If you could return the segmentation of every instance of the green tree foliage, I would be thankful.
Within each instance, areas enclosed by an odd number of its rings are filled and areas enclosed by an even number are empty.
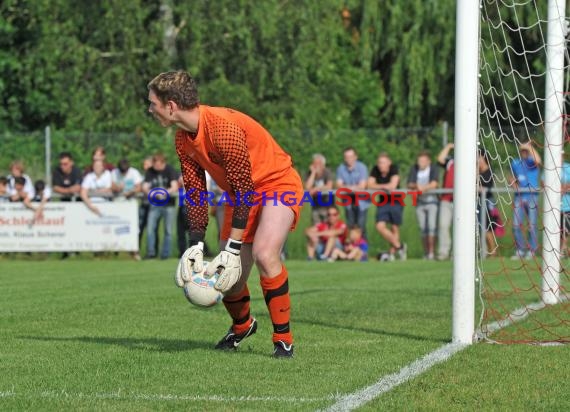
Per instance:
[[[164,0],[71,1],[67,0],[6,0],[0,4],[0,88],[3,103],[0,109],[0,127],[12,130],[37,130],[48,124],[60,129],[115,132],[132,131],[139,127],[157,131],[144,115],[147,83],[158,72],[179,68],[190,70],[199,81],[203,101],[209,104],[236,106],[263,120],[269,127],[277,129],[314,127],[324,129],[431,125],[450,115],[454,1],[424,2],[420,0],[365,0],[348,2],[321,0],[266,0],[262,2],[247,0],[230,0],[179,2]]]
[[[353,130],[354,139],[373,139],[365,153],[373,158],[381,139],[360,131],[380,128],[432,126],[453,118],[455,1],[395,0],[199,0],[180,2],[172,0],[4,0],[0,5],[0,129],[23,132],[41,130],[48,124],[55,130],[86,133],[131,133],[136,137],[126,150],[135,150],[148,144],[147,136],[153,135],[152,142],[164,142],[167,137],[146,114],[146,83],[159,72],[175,69],[187,69],[198,79],[203,103],[236,107],[257,118],[279,137],[283,145],[307,160],[314,146],[341,149],[335,142],[346,140],[342,131]],[[514,9],[497,6],[490,0],[486,13],[517,25],[533,24],[537,14],[530,3]],[[498,61],[499,67],[509,68],[509,56],[505,53]],[[539,71],[543,63],[532,61],[530,67]],[[514,42],[518,33],[508,32]]]

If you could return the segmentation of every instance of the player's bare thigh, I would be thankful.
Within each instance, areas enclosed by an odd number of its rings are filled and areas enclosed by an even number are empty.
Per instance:
[[[281,252],[293,223],[295,215],[291,208],[281,203],[276,205],[267,205],[262,208],[260,219],[254,238],[252,253],[255,262],[262,276],[271,278],[279,275],[282,269]]]
[[[239,281],[224,296],[230,297],[241,292],[249,277],[254,262],[256,263],[260,272],[260,276],[273,277],[278,276],[282,269],[281,252],[289,232],[294,219],[294,212],[287,206],[279,204],[277,205],[263,206],[257,229],[255,233],[253,245],[244,243],[241,250],[242,275]]]

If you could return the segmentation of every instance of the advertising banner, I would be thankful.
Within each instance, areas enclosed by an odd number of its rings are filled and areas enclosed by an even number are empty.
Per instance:
[[[91,212],[82,202],[49,202],[45,204],[43,217],[34,221],[34,212],[28,209],[22,203],[0,203],[0,252],[51,252],[60,251],[64,252],[85,251],[138,251],[138,203],[135,199],[131,201],[96,203],[97,208],[101,211],[102,217]]]

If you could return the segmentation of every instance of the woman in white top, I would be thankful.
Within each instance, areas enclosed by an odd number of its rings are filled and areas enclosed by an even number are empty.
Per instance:
[[[101,213],[94,203],[100,203],[110,200],[112,193],[112,179],[111,172],[105,169],[103,161],[99,160],[93,161],[93,172],[88,173],[84,178],[81,185],[80,197],[89,209],[97,215],[101,216]]]

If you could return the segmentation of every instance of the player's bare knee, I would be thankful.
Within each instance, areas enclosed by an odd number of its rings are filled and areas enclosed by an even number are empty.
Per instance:
[[[281,260],[280,253],[275,251],[266,249],[262,249],[257,251],[254,248],[254,254],[253,252],[254,259],[262,275],[266,274],[271,275],[275,268],[279,268],[281,264]]]

